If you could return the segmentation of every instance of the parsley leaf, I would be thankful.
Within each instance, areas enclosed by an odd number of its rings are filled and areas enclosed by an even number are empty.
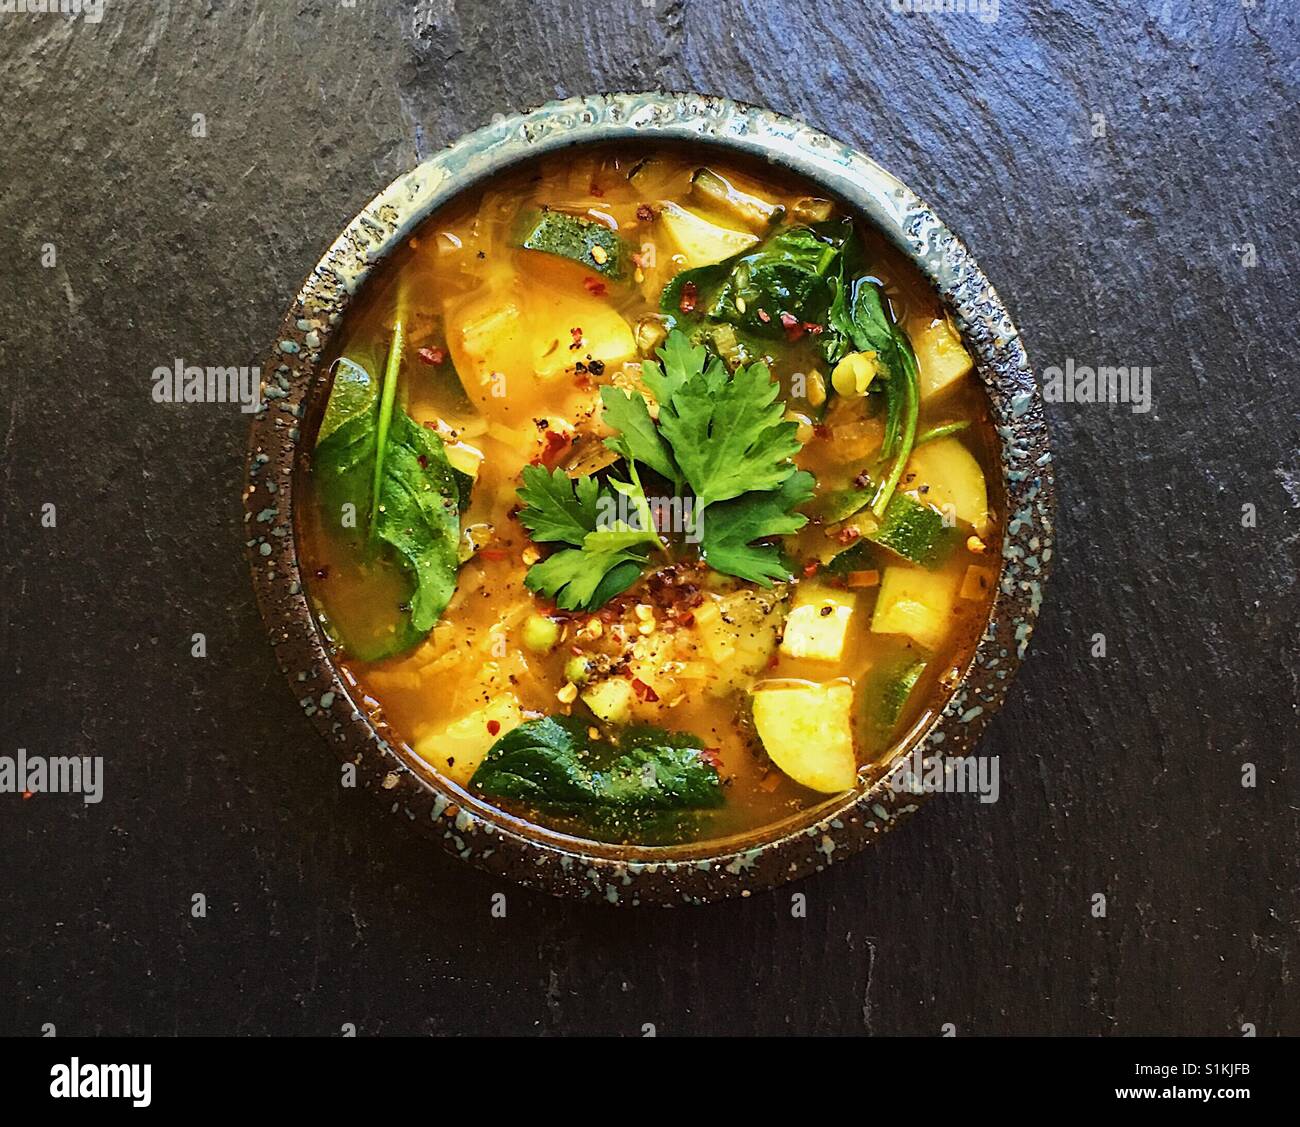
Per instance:
[[[590,475],[573,481],[561,468],[549,472],[540,466],[527,466],[523,469],[523,486],[517,491],[526,504],[518,516],[536,542],[556,542],[572,545],[531,566],[524,580],[527,588],[555,601],[557,606],[565,610],[595,609],[633,585],[646,561],[644,553],[631,550],[639,545],[658,544],[648,503],[633,472],[633,483],[611,481],[613,488],[629,498],[637,519],[636,525],[611,518],[617,507],[614,495]]]
[[[791,460],[800,448],[795,423],[783,421],[784,405],[779,398],[779,387],[763,362],[739,368],[730,377],[722,363],[710,363],[687,374],[667,402],[660,401],[659,425],[697,499],[696,516],[714,502],[728,500],[751,490],[764,491],[775,489],[795,471]],[[674,355],[666,351],[661,352],[667,364]]]
[[[622,548],[595,549],[567,548],[553,554],[531,567],[525,577],[525,584],[531,591],[554,600],[559,608],[567,610],[594,610],[635,583],[646,561],[644,556]]]
[[[670,402],[677,391],[691,379],[700,375],[711,376],[714,371],[723,369],[722,361],[718,357],[710,355],[703,345],[693,344],[685,333],[675,330],[669,334],[665,342],[657,351],[662,363],[651,360],[644,361],[641,378],[661,406]]]
[[[580,477],[575,483],[560,467],[549,472],[542,466],[528,465],[522,470],[523,485],[517,492],[526,505],[519,513],[520,520],[529,530],[535,542],[563,542],[578,547],[582,545],[586,535],[596,527],[599,485],[595,477]]]
[[[791,511],[812,497],[816,481],[811,473],[796,471],[777,490],[765,492],[749,492],[735,499],[715,505],[702,525],[701,552],[706,562],[715,570],[770,587],[773,581],[790,579],[791,573],[777,545],[752,543],[757,540],[794,533],[806,524],[807,516]]]
[[[675,484],[680,484],[680,474],[670,450],[651,419],[645,398],[641,394],[605,385],[600,390],[604,421],[621,432],[605,440],[605,445],[629,462],[638,461]]]
[[[614,499],[606,493],[602,495],[597,507],[605,518],[600,527],[584,536],[583,547],[590,551],[626,548],[641,544],[659,548],[660,544],[651,507],[637,476],[634,465],[629,462],[629,469],[633,480],[627,483],[611,477],[609,484],[616,491],[628,499],[632,507],[633,522],[629,522],[617,517],[609,519],[615,507]]]

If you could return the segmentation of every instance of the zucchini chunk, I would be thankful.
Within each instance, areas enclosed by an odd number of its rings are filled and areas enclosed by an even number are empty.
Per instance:
[[[659,206],[659,224],[672,242],[686,259],[686,269],[715,264],[742,252],[757,244],[759,238],[751,233],[720,226],[670,201],[662,201]]]
[[[794,604],[787,619],[780,649],[787,657],[834,662],[841,658],[857,597],[853,592],[805,583],[797,587]]]
[[[618,280],[626,276],[631,258],[627,244],[610,228],[592,219],[563,212],[543,208],[523,212],[516,233],[516,245],[526,249],[569,259],[607,278]]]
[[[775,680],[758,684],[752,696],[752,707],[755,726],[766,751],[776,766],[796,782],[822,793],[838,793],[852,788],[856,783],[856,760],[853,747],[851,714],[853,694],[852,685],[845,680],[825,683]]]
[[[973,455],[956,437],[948,437],[924,444],[914,450],[909,461],[907,473],[914,476],[905,487],[908,493],[924,497],[926,503],[942,511],[950,506],[957,519],[970,524],[981,537],[989,531],[990,519],[986,481],[982,470]]]
[[[927,326],[910,335],[918,367],[919,390],[922,401],[939,394],[973,370],[973,361],[946,317],[939,317]]]
[[[957,580],[953,574],[928,571],[921,567],[897,565],[884,568],[870,630],[875,633],[907,635],[927,650],[934,650],[940,645],[946,635],[954,608]]]
[[[861,698],[861,711],[870,754],[876,755],[888,748],[896,732],[909,700],[928,663],[912,655],[902,654],[887,660],[871,669],[864,680]]]
[[[581,695],[583,701],[595,716],[606,723],[617,724],[626,724],[630,719],[633,700],[633,689],[629,681],[619,676],[613,676],[599,682],[584,691]]]
[[[413,748],[418,755],[443,775],[462,785],[467,784],[497,738],[521,724],[523,717],[518,699],[512,694],[505,694],[487,705],[444,727],[425,732],[415,741]]]
[[[834,574],[842,574],[846,564],[861,562],[865,557],[861,549],[864,542],[878,546],[910,562],[934,568],[949,556],[961,537],[956,528],[945,524],[943,514],[926,504],[921,503],[910,493],[895,493],[886,509],[882,520],[877,520],[871,513],[862,511],[874,495],[874,487],[859,489],[855,487],[827,495],[824,504],[828,519],[838,526],[827,529],[831,535],[847,529],[857,530],[860,537],[848,550],[833,553],[822,561]],[[846,519],[833,515],[851,510],[852,514]]]
[[[743,589],[703,605],[695,611],[695,627],[701,646],[717,673],[709,690],[716,696],[739,686],[746,686],[751,678],[765,667],[776,650],[786,610],[784,594]]]
[[[703,203],[729,215],[754,231],[761,234],[784,214],[783,207],[740,190],[723,177],[707,167],[701,167],[691,176],[692,194]]]

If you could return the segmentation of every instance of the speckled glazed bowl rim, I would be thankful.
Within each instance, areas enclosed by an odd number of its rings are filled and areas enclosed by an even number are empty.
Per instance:
[[[461,858],[491,872],[552,893],[618,904],[695,903],[751,893],[822,869],[858,851],[914,810],[923,798],[903,757],[878,781],[759,834],[668,849],[605,846],[552,833],[495,811],[420,765],[392,734],[358,708],[333,662],[305,595],[296,550],[293,517],[293,484],[306,457],[308,405],[329,386],[322,359],[352,297],[375,269],[430,213],[462,191],[522,161],[577,144],[635,141],[700,142],[769,161],[819,184],[860,212],[908,256],[932,282],[961,329],[987,391],[998,438],[1006,508],[1000,579],[988,624],[960,684],[941,712],[924,720],[912,749],[946,758],[967,754],[1002,699],[1028,644],[1052,552],[1053,473],[1042,403],[1018,333],[995,291],[965,248],[914,193],[868,158],[795,120],[726,99],[695,94],[637,93],[572,98],[501,119],[460,139],[390,184],[354,218],[313,270],[288,313],[264,372],[264,406],[254,418],[244,496],[247,541],[256,592],[281,667],[291,681],[302,706],[345,762],[354,763],[358,781]]]

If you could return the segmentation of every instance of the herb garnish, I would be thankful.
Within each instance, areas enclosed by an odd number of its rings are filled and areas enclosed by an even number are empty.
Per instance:
[[[519,495],[525,504],[519,515],[535,541],[569,545],[531,567],[525,581],[530,589],[555,599],[562,609],[595,609],[633,584],[648,561],[648,550],[662,546],[637,467],[642,466],[694,498],[690,513],[702,557],[715,570],[768,586],[791,573],[777,546],[753,543],[796,532],[808,519],[793,510],[812,496],[813,476],[797,470],[792,460],[800,448],[794,423],[785,421],[779,388],[765,364],[756,363],[729,373],[722,361],[675,330],[643,369],[643,380],[658,404],[657,424],[643,395],[612,387],[601,388],[606,421],[619,430],[605,444],[624,459],[629,481],[611,477],[603,486],[592,475],[570,480],[563,470],[526,466]],[[618,493],[625,498],[633,520],[608,520],[616,505]]]
[[[645,498],[636,478],[630,483],[611,481],[611,487],[602,486],[593,475],[570,479],[563,469],[548,470],[532,464],[523,469],[523,484],[517,493],[525,505],[518,516],[536,542],[568,544],[531,567],[524,580],[529,589],[553,600],[565,610],[595,609],[633,585],[647,560],[647,549],[658,542]],[[615,490],[630,496],[642,526],[637,530],[627,522],[608,519],[616,508]]]

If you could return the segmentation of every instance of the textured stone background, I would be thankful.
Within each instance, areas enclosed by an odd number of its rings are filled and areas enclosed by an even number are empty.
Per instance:
[[[995,24],[967,14],[897,16],[887,0],[631,0],[184,2],[107,1],[102,24],[32,14],[0,15],[0,377],[3,381],[3,753],[105,755],[106,800],[0,796],[0,1032],[305,1033],[532,1032],[731,1032],[1016,1033],[1299,1033],[1296,546],[1300,543],[1295,280],[1300,71],[1295,7],[1276,0],[1205,3],[1002,0]],[[300,281],[338,230],[383,183],[491,115],[562,95],[659,85],[727,94],[797,115],[864,149],[918,190],[967,241],[1017,316],[1036,364],[1152,365],[1155,410],[1061,404],[1048,409],[1057,450],[1061,550],[1029,661],[984,747],[1002,756],[1001,802],[937,801],[879,847],[804,883],[809,918],[790,918],[790,890],[697,910],[619,912],[575,906],[496,884],[416,838],[369,797],[339,790],[336,765],[282,683],[255,611],[242,551],[238,498],[248,419],[229,407],[152,405],[149,374],[160,363],[257,363]],[[508,892],[508,919],[490,919],[489,896]],[[208,658],[190,658],[192,632],[207,633]],[[190,919],[192,893],[208,896],[208,919]],[[57,504],[57,529],[39,526],[44,502]],[[1240,786],[1242,763],[1257,765],[1258,787]],[[1096,892],[1108,896],[1107,919],[1089,913]],[[207,139],[190,136],[194,113],[206,115]],[[1089,656],[1096,632],[1107,636],[1107,658]]]

